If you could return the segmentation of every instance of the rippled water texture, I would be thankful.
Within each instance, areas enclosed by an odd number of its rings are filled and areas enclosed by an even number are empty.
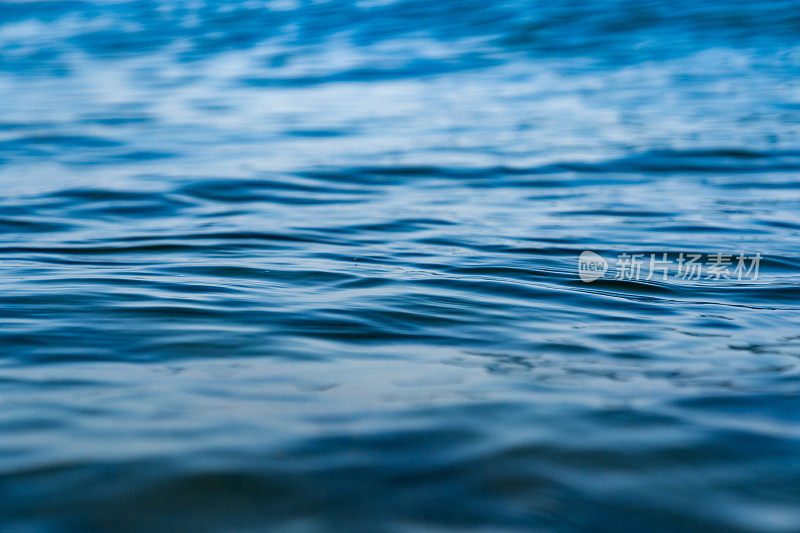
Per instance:
[[[0,19],[0,530],[14,532],[113,531],[461,531],[800,530],[800,4],[796,1],[672,1],[484,2],[466,0],[26,2],[1,0]],[[609,257],[625,252],[762,253],[760,276],[749,280],[579,280],[576,267],[583,249]]]

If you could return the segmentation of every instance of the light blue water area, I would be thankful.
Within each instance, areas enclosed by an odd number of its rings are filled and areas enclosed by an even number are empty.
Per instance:
[[[610,531],[800,531],[800,5],[797,1],[338,1],[0,1],[0,530],[7,531]],[[759,277],[615,279],[619,254],[760,254]],[[610,260],[606,277],[588,284],[578,279],[578,255],[588,249]]]

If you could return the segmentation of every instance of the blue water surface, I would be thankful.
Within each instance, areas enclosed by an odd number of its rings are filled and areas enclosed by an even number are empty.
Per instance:
[[[481,1],[466,0],[0,1],[0,530],[12,532],[177,531],[800,531],[800,4],[797,0]],[[578,255],[587,249],[611,259],[621,254],[761,254],[758,278],[616,279],[613,269],[592,284],[578,278]]]

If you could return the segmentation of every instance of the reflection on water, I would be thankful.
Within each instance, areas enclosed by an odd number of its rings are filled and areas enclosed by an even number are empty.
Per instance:
[[[348,531],[645,529],[795,531],[800,528],[800,274],[800,142],[800,22],[797,2],[532,2],[163,1],[3,1],[0,8],[0,410],[0,529],[13,531],[226,530]],[[579,280],[576,260],[585,249],[609,258],[621,253],[762,254],[758,280]]]

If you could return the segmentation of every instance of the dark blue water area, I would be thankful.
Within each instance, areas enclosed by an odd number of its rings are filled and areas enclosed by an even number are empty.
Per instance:
[[[786,531],[800,531],[800,2],[794,1],[619,0],[478,2],[469,0],[79,1],[0,1],[0,530],[9,532],[182,531]],[[620,254],[760,256],[758,276],[625,278]],[[609,259],[609,271],[593,282],[582,281],[578,256],[585,250]]]

